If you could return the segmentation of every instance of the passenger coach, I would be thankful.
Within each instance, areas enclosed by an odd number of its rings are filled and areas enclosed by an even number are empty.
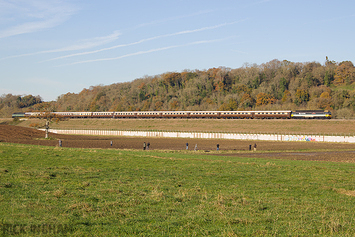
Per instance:
[[[105,118],[128,119],[154,119],[152,118],[159,119],[184,118],[188,119],[192,118],[209,119],[331,119],[331,111],[315,110],[300,110],[296,111],[286,110],[281,111],[142,111],[108,112],[37,112],[15,113],[11,117],[16,118],[24,117],[31,118],[46,118],[50,117],[67,118]]]

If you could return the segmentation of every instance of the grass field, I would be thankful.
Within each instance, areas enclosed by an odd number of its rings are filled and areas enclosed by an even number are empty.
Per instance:
[[[72,119],[64,121],[51,122],[50,127],[60,129],[103,129],[126,130],[144,130],[185,131],[229,132],[256,133],[286,133],[291,134],[295,133],[318,134],[355,134],[355,120],[278,120],[280,119],[272,120],[241,120],[209,119],[123,119]],[[31,127],[38,126],[45,127],[45,120],[35,119],[28,119],[30,120],[20,122],[18,126]]]
[[[70,236],[273,236],[277,235],[282,236],[353,236],[355,232],[355,214],[353,210],[355,194],[355,164],[264,159],[212,156],[191,152],[119,150],[113,149],[83,149],[48,147],[0,143],[0,234],[35,235],[32,225],[42,226],[42,235],[53,236],[56,229],[47,229],[43,226],[70,226]]]

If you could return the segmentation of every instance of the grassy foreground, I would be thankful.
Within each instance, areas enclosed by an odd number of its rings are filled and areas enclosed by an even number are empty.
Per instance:
[[[67,235],[63,228],[73,236],[265,236],[284,235],[297,236],[327,236],[332,235],[351,236],[355,235],[355,213],[353,209],[355,197],[355,164],[301,161],[269,160],[210,156],[200,153],[188,152],[146,151],[54,148],[0,143],[0,235],[32,236],[40,234],[44,236]]]

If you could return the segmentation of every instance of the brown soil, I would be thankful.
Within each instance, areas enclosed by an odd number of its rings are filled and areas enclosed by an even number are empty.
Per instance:
[[[228,156],[282,159],[313,160],[343,162],[355,162],[355,144],[343,143],[289,142],[250,141],[215,139],[193,139],[171,138],[124,137],[82,136],[50,134],[50,139],[44,139],[45,132],[29,128],[9,125],[0,125],[0,142],[16,143],[51,146],[58,146],[58,139],[62,140],[62,147],[89,148],[101,148],[105,149],[109,148],[118,149],[143,149],[143,142],[150,143],[150,150],[185,150],[187,141],[189,144],[189,151],[194,150],[195,144],[200,152],[205,152],[205,154],[210,154]],[[257,143],[257,152],[249,151],[249,145],[253,145]],[[216,151],[216,144],[220,144],[220,152]],[[110,144],[111,140],[113,143],[112,148]],[[304,150],[313,150],[307,152]]]

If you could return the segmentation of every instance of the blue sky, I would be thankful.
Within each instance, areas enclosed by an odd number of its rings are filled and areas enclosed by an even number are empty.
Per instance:
[[[355,63],[354,29],[355,17],[355,1],[345,0],[224,0],[213,1],[207,0],[131,0],[127,1],[99,0],[0,0],[0,95],[11,93],[17,95],[40,95],[45,101],[54,100],[59,96],[68,92],[76,93],[91,86],[131,81],[135,79],[167,72],[180,72],[184,70],[205,69],[222,66],[232,68],[242,67],[245,63],[260,64],[276,59],[297,62],[317,61],[323,64],[327,55],[332,60],[339,62],[349,60]]]

